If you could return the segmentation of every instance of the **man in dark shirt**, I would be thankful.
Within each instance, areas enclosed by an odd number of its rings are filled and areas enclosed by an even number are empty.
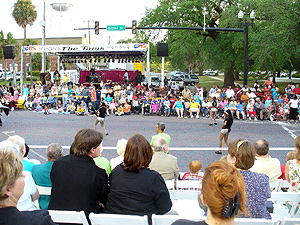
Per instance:
[[[52,189],[50,201],[48,209],[55,210],[66,210],[77,211],[84,210],[87,216],[91,212],[99,213],[103,211],[103,206],[107,202],[108,188],[108,177],[105,170],[96,166],[93,158],[97,157],[100,153],[101,143],[103,139],[103,134],[93,129],[81,129],[76,135],[73,143],[74,151],[74,155],[69,155],[59,158],[54,162],[50,176],[52,184]]]

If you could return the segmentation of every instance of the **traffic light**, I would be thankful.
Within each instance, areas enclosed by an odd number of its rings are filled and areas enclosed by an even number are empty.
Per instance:
[[[95,34],[98,35],[99,35],[99,21],[95,21]]]
[[[132,20],[132,34],[136,34],[137,33],[136,29],[137,21],[136,20]]]

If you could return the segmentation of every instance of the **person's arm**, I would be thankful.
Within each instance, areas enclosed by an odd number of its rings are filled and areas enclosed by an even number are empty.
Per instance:
[[[160,215],[164,214],[171,210],[172,204],[172,202],[170,198],[169,192],[163,179],[161,175],[159,174],[157,174],[154,182],[156,184],[154,185],[153,186],[153,191],[155,194],[154,201]]]
[[[287,161],[285,169],[285,176],[287,181],[290,182],[289,173],[289,161]]]
[[[177,105],[177,101],[176,101],[172,108],[174,111],[175,106]]]
[[[222,128],[223,129],[227,128],[225,127],[227,123],[227,120],[225,120],[223,125]]]
[[[32,201],[34,201],[38,199],[39,199],[39,195],[40,197],[38,189],[36,189],[36,192],[32,195],[31,196]]]

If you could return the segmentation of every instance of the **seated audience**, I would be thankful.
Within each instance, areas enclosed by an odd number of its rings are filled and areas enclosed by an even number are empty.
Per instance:
[[[49,213],[45,210],[25,211],[21,212],[16,208],[18,201],[23,193],[25,184],[23,174],[22,176],[23,168],[21,159],[19,155],[19,150],[17,145],[15,148],[13,143],[9,141],[5,141],[0,143],[0,205],[0,224],[10,224],[15,225],[19,224],[26,225],[40,225],[44,224],[51,225],[57,224],[51,220]]]
[[[300,136],[298,136],[295,141],[296,154],[295,152],[295,154],[296,158],[288,161],[286,164],[285,173],[286,179],[290,184],[288,191],[291,192],[299,192],[300,190]]]
[[[110,175],[110,190],[107,203],[105,208],[105,212],[110,213],[140,215],[163,214],[167,213],[171,209],[172,204],[167,187],[162,177],[159,173],[148,168],[152,158],[153,151],[148,141],[142,135],[136,134],[129,139],[126,146],[123,163],[115,167],[115,168]]]
[[[252,168],[250,168],[251,171],[259,173],[263,173],[267,175],[269,177],[269,181],[272,182],[277,180],[281,173],[280,165],[280,161],[276,158],[272,158],[268,153],[269,153],[269,142],[264,139],[260,139],[262,140],[257,140],[254,144],[256,152],[256,159]]]
[[[126,146],[127,144],[127,140],[125,139],[122,139],[118,140],[116,148],[117,148],[117,152],[119,156],[111,159],[110,162],[111,167],[111,171],[118,165],[122,163],[124,159],[124,155]]]
[[[168,143],[166,139],[162,137],[158,137],[154,142],[153,144],[154,152],[155,152],[152,157],[152,159],[149,165],[149,168],[158,172],[164,179],[165,180],[177,180],[179,175],[179,171],[176,157],[169,154],[167,154],[168,150]]]
[[[91,212],[98,213],[103,212],[103,206],[107,202],[108,188],[108,177],[106,171],[96,166],[93,158],[99,157],[100,151],[100,146],[103,139],[103,134],[93,129],[81,129],[76,135],[74,139],[73,148],[74,154],[58,158],[53,164],[50,176],[52,184],[51,196],[48,208],[54,210],[65,210],[78,211],[83,210],[87,216]]]
[[[57,143],[53,143],[48,146],[48,147],[46,152],[48,161],[45,164],[35,165],[32,170],[32,175],[35,183],[40,186],[43,187],[51,187],[50,173],[54,162],[57,159],[62,156],[63,152],[62,147]],[[50,199],[50,195],[40,195],[39,202],[40,209],[48,209],[48,207]]]
[[[181,219],[174,222],[173,225],[193,225],[191,224],[200,225],[219,225],[223,224],[234,225],[234,218],[238,216],[240,212],[247,213],[246,206],[245,186],[242,175],[239,172],[239,171],[232,166],[224,162],[219,161],[211,164],[206,168],[202,183],[202,193],[199,197],[200,205],[206,205],[208,209],[207,212],[207,219],[204,221],[193,221],[185,220]]]
[[[248,141],[238,140],[233,141],[229,142],[228,153],[227,159],[228,163],[234,165],[240,172],[244,178],[247,201],[246,206],[249,216],[242,213],[239,217],[261,218],[270,219],[272,218],[266,207],[267,199],[271,197],[271,192],[269,182],[269,178],[267,175],[250,171],[249,169],[253,166],[255,159],[255,154],[256,154],[254,145]]]

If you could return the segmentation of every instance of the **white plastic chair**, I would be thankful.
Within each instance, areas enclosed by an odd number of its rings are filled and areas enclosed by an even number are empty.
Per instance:
[[[51,190],[52,188],[51,187],[47,187],[36,185],[36,186],[38,190],[40,195],[51,195]]]
[[[195,190],[200,190],[202,181],[192,180],[178,180],[177,183],[177,188],[178,190],[182,189],[186,189],[186,190],[190,189]]]
[[[285,217],[282,222],[281,224],[284,225],[300,225],[300,218],[289,218]]]
[[[206,217],[197,217],[199,218],[191,217],[184,217],[176,215],[154,215],[153,213],[152,218],[152,225],[169,225],[173,223],[175,221],[181,219],[186,219],[196,221],[202,221],[206,219]]]
[[[98,214],[90,213],[89,217],[92,225],[148,225],[148,220],[147,216],[130,215],[114,214],[103,214],[105,213]]]
[[[281,191],[281,187],[282,179],[278,179],[275,181],[270,182],[270,187],[272,192],[277,192]]]
[[[200,217],[204,215],[204,211],[200,208],[198,201],[198,193],[200,192],[193,190],[169,190],[171,201],[172,199],[172,205],[173,203],[172,209],[176,211],[181,218],[189,218]]]
[[[289,217],[295,217],[296,212],[298,204],[300,201],[300,193],[286,192],[271,192],[271,197],[270,199],[274,204],[278,203],[282,205],[287,201],[291,204],[291,208],[288,213]],[[276,215],[280,217],[282,215]]]
[[[177,181],[178,180],[173,179],[171,180],[165,180],[166,185],[169,191],[170,190],[175,190],[176,189]]]
[[[72,211],[54,210],[48,210],[49,213],[53,221],[57,223],[71,223],[78,224],[89,225],[89,224],[85,215],[83,211],[78,212],[76,211]]]
[[[278,223],[278,220],[276,219],[269,220],[267,219],[263,219],[247,218],[235,218],[235,225],[274,225]]]

